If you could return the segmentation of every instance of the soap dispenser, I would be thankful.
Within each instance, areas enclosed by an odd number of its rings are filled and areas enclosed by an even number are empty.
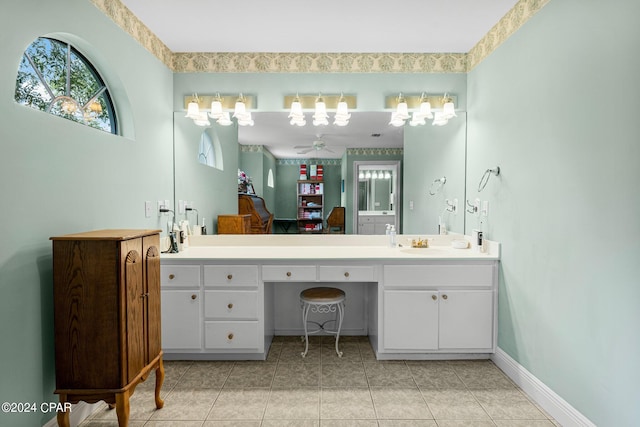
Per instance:
[[[395,225],[390,225],[389,232],[389,244],[391,248],[395,248],[397,244],[396,239],[396,234]]]

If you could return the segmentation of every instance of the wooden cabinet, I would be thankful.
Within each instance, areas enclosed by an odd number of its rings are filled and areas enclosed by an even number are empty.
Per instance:
[[[218,234],[251,234],[251,214],[244,214],[242,215],[218,215]]]
[[[324,194],[324,186],[323,182],[314,180],[301,180],[297,182],[297,215],[298,229],[300,233],[320,233],[323,231],[324,213],[323,206]]]
[[[151,371],[156,371],[155,404],[158,409],[164,405],[159,395],[164,376],[161,346],[160,255],[158,230],[100,230],[50,238],[53,242],[54,315],[56,370],[56,390],[61,402],[75,403],[82,401],[90,403],[103,401],[116,408],[119,426],[127,426],[129,417],[129,398],[139,383],[146,380]],[[59,426],[69,426],[69,412],[58,412]]]

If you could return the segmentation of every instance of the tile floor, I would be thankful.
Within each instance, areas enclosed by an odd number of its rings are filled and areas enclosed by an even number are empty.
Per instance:
[[[276,337],[266,361],[217,362],[213,361],[165,361],[165,380],[162,393],[165,404],[163,409],[156,410],[153,397],[154,376],[139,386],[131,400],[130,427],[216,427],[245,426],[280,427],[293,426],[310,427],[359,426],[482,427],[551,427],[559,425],[539,408],[490,361],[377,361],[366,337],[341,337],[341,348],[345,354],[340,360],[335,354],[333,337],[312,337],[308,356],[302,360],[300,353],[303,347],[298,337]],[[110,410],[103,404],[81,427],[117,426],[116,410]]]

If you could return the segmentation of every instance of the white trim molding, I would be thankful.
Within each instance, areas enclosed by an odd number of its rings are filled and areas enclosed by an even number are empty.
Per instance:
[[[583,415],[531,373],[512,358],[503,350],[498,348],[490,359],[518,386],[533,400],[558,422],[564,427],[596,427],[596,425]]]

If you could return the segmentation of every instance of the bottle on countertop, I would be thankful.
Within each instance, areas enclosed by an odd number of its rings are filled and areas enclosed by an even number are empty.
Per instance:
[[[390,225],[389,234],[389,244],[391,248],[395,248],[397,246],[395,225]]]

